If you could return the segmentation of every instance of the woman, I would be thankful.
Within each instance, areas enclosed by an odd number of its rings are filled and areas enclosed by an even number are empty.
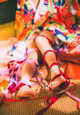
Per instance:
[[[69,1],[66,0],[65,5],[66,9],[66,11],[69,7],[68,13],[66,16],[68,16],[69,13],[70,15],[70,20],[67,18],[66,22],[65,21],[61,16],[63,15],[65,18],[65,16],[61,11],[64,11],[61,9],[59,12],[59,9],[60,8],[56,6],[56,2],[55,2],[51,0],[23,0],[21,2],[18,0],[18,8],[16,14],[16,28],[20,28],[18,30],[19,35],[19,40],[20,40],[24,39],[25,41],[28,37],[27,43],[28,41],[28,50],[31,50],[33,47],[33,49],[28,55],[28,61],[23,65],[22,70],[21,79],[21,83],[22,83],[19,89],[17,96],[20,97],[25,97],[35,95],[37,95],[40,91],[40,85],[37,86],[37,88],[35,84],[34,86],[36,87],[31,89],[28,85],[29,82],[31,85],[30,79],[31,81],[32,77],[36,71],[37,67],[37,62],[41,60],[40,57],[43,56],[43,60],[44,64],[46,63],[50,69],[50,74],[51,80],[45,89],[48,91],[51,89],[53,90],[57,87],[60,86],[60,88],[67,87],[69,84],[68,79],[61,71],[58,66],[56,56],[57,53],[58,54],[65,51],[65,50],[64,46],[67,49],[67,48],[66,44],[68,43],[68,47],[73,44],[75,48],[75,44],[72,42],[75,37],[79,37],[72,28],[72,24],[73,26],[76,22],[75,18],[71,12],[70,10]],[[47,74],[47,70],[42,67],[40,70],[42,71],[40,72]],[[66,26],[61,22],[63,21],[66,25],[68,25],[65,23],[69,23],[69,26]],[[71,39],[70,37],[73,33],[73,38]],[[35,31],[34,33],[33,30],[35,30],[38,28],[37,32]],[[37,36],[36,34],[35,36],[35,32],[38,33]],[[58,48],[55,48],[55,46],[58,46]],[[46,71],[45,73],[43,70],[46,70]],[[72,34],[69,32],[73,32]],[[67,53],[68,51],[68,50],[66,50]],[[45,76],[46,77],[48,75],[45,75]],[[72,18],[72,21],[69,21],[71,20]],[[69,40],[71,42],[68,42]],[[39,87],[39,90],[36,89],[38,89]],[[68,8],[67,7],[68,5]],[[67,28],[69,29],[66,29]],[[56,51],[56,54],[55,53]],[[44,77],[43,78],[44,80]]]

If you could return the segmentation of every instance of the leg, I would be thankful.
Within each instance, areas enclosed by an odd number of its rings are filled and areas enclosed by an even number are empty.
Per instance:
[[[44,85],[43,87],[44,83],[48,85],[47,81],[44,79],[47,77],[48,73],[46,66],[45,65],[43,66],[40,68],[39,68],[38,72],[42,74],[37,74],[36,77],[34,77],[30,79],[30,83],[34,83],[36,85],[34,85],[30,88],[26,86],[22,86],[19,90],[17,94],[17,97],[21,98],[22,97],[26,97],[37,96],[35,95],[39,94],[41,87],[41,85],[44,89]],[[43,84],[40,83],[43,82]],[[38,82],[38,83],[37,84],[37,82]],[[41,84],[38,84],[39,83]]]
[[[35,40],[36,44],[40,51],[41,51],[42,55],[44,55],[44,53],[48,50],[54,51],[53,50],[53,49],[49,43],[50,42],[46,39],[44,39],[46,38],[42,36],[38,36]],[[48,52],[45,56],[45,60],[49,67],[51,67],[49,66],[53,63],[57,63],[56,57],[55,53],[51,52]],[[61,75],[61,76],[57,78],[53,81],[50,82],[49,87],[51,87],[53,89],[60,85],[61,83],[65,82],[65,78]],[[53,34],[51,32],[47,31],[43,31],[43,32],[39,34],[41,35],[46,35],[46,37],[48,37],[50,41],[54,44],[55,42],[55,36],[53,36]],[[57,75],[60,73],[59,69],[57,65],[53,66],[51,68],[51,80]],[[51,84],[54,83],[54,85]],[[49,90],[48,88],[47,90]]]
[[[28,97],[36,95],[39,93],[41,88],[39,84],[35,83],[30,82],[32,81],[30,81],[32,77],[36,71],[36,64],[34,60],[38,61],[40,56],[40,54],[38,50],[34,50],[30,52],[29,52],[27,60],[28,59],[31,63],[31,64],[28,62],[25,63],[22,68],[21,73],[21,80],[22,82],[26,82],[26,84],[31,84],[32,86],[31,85],[31,89],[29,86],[25,85],[20,88],[17,94],[18,97]],[[28,41],[27,39],[28,47],[28,51],[32,49],[37,49],[37,47],[34,41],[34,39],[29,39]],[[32,85],[33,83],[34,85]]]
[[[27,62],[23,65],[21,75],[21,77],[29,80],[31,79],[33,75],[36,70],[36,64],[34,60],[39,61],[40,53],[34,41],[34,39],[28,39],[27,42],[27,47],[28,51],[32,49],[35,49],[33,50],[30,52],[29,51],[28,58],[26,59],[30,60],[33,65],[35,71],[33,71],[33,69],[31,65],[32,64],[30,64]],[[36,36],[38,36],[39,33],[35,31],[33,32],[35,33],[31,34],[31,37],[35,35]],[[30,36],[29,35],[29,37],[30,37]]]
[[[47,86],[48,84],[48,82],[44,79],[46,79],[48,75],[48,71],[46,65],[42,65],[44,66],[41,66],[38,70],[37,74],[31,79],[31,81],[35,81],[39,83],[42,87],[44,89],[46,84]]]

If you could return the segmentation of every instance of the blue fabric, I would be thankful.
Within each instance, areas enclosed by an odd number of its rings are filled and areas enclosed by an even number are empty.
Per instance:
[[[68,37],[61,32],[59,30],[55,29],[55,33],[56,35],[60,34],[64,36],[67,42],[68,38]]]

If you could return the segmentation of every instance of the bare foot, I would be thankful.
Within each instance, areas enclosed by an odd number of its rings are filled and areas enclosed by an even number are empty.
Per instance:
[[[48,86],[50,88],[53,90],[59,86],[64,82],[67,80],[62,76],[59,77],[54,80],[52,82],[51,80]]]
[[[29,81],[34,81],[39,83],[43,89],[48,85],[48,83],[45,79],[47,78],[48,72],[46,65],[43,65],[43,66],[39,68],[37,74]]]
[[[17,94],[17,97],[21,98],[26,97],[30,97],[38,95],[41,89],[41,86],[39,84],[35,83],[34,84],[34,85],[30,87],[26,85],[22,86],[19,90]]]
[[[51,80],[48,85],[49,86],[44,89],[47,91],[49,91],[51,87],[52,91],[53,90],[59,86],[64,82],[67,80],[61,75],[53,80],[52,80],[55,76],[59,74],[60,72],[57,73],[56,69],[57,71],[56,65],[52,67],[51,69],[51,73],[50,77],[51,75]]]

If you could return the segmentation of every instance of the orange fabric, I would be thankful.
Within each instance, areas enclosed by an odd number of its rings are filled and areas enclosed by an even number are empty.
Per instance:
[[[72,25],[75,24],[75,19],[72,13],[71,12],[70,5],[64,4],[63,8],[62,6],[61,13],[62,17],[61,17],[63,22],[65,23],[68,28],[72,28]],[[66,19],[66,20],[65,21],[65,19]]]
[[[78,10],[77,11],[76,15],[79,16],[80,16],[80,6],[78,2],[78,0],[76,0],[72,3],[74,4],[72,5],[74,9]],[[76,4],[76,5],[75,6],[75,4]]]
[[[80,9],[79,5],[78,0],[75,0],[72,5],[74,8],[74,9],[79,10],[80,10]],[[75,6],[75,4],[76,4],[76,5]]]
[[[76,79],[80,79],[80,53],[76,53],[76,52],[72,54],[68,53],[69,54],[65,53],[59,54],[58,57],[59,59],[65,62],[66,63],[62,66],[67,69],[65,69],[65,74],[69,76],[71,78]],[[72,49],[73,48],[68,49],[71,51]]]
[[[66,68],[66,70],[65,74],[69,76],[70,78],[75,79],[80,79],[80,64],[77,64],[69,63]]]
[[[0,0],[0,2],[4,2],[9,0]]]
[[[4,81],[0,82],[0,93],[3,86],[4,89],[5,91],[9,83],[9,81],[3,80]]]

